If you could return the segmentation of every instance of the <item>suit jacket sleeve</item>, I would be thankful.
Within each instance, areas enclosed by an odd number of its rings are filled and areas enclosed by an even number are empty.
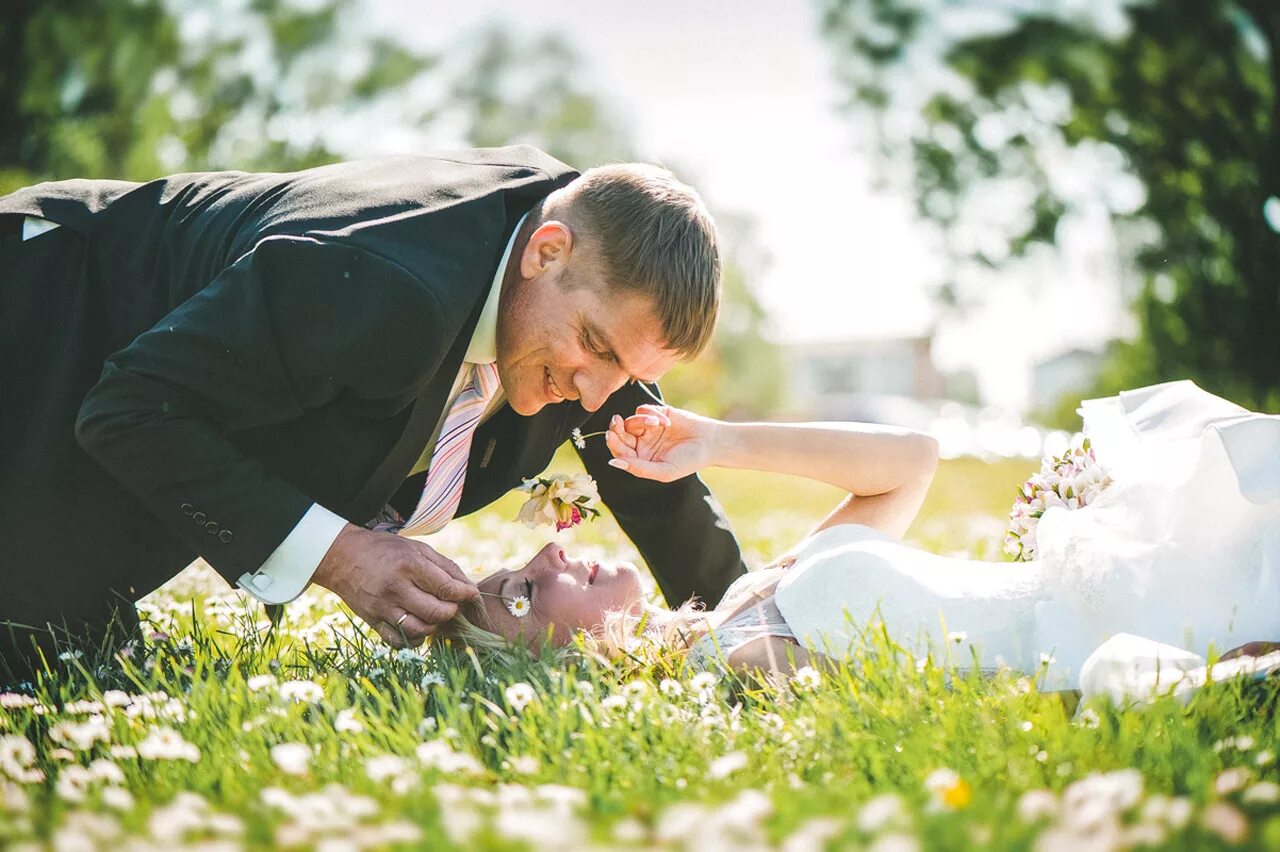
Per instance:
[[[274,237],[264,240],[195,295],[106,361],[100,380],[83,402],[76,427],[77,440],[106,470],[140,498],[151,512],[233,584],[243,572],[257,570],[314,502],[235,447],[227,437],[229,432],[287,421],[346,392],[377,399],[406,393],[434,369],[432,341],[442,340],[440,312],[431,291],[398,266],[366,251],[299,237]]]
[[[667,602],[674,607],[696,596],[709,607],[717,604],[730,584],[746,571],[738,544],[718,503],[696,474],[667,484],[641,479],[607,464],[612,457],[602,439],[591,439],[578,452],[591,476],[597,480],[601,496],[625,532],[637,546],[653,574]],[[638,405],[653,401],[638,388],[629,384],[618,391],[581,427],[584,433],[604,431],[614,413],[629,417]]]

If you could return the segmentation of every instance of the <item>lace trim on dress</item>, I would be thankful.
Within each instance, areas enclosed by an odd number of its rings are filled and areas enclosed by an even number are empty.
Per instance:
[[[795,635],[777,608],[774,597],[769,596],[733,616],[697,639],[689,648],[689,662],[693,667],[701,669],[719,668],[727,669],[729,656],[736,650],[752,640],[765,636],[771,636],[795,640]]]

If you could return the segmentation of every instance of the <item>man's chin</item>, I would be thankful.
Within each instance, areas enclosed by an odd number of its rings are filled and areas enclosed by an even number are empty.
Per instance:
[[[532,416],[542,410],[549,403],[545,400],[518,399],[514,397],[509,397],[508,402],[513,410],[518,414],[522,416]]]

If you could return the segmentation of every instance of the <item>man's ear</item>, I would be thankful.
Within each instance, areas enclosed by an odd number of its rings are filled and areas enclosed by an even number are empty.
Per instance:
[[[574,246],[573,234],[568,225],[557,220],[551,220],[541,224],[530,236],[521,255],[520,271],[523,278],[528,279],[539,277],[567,265]]]

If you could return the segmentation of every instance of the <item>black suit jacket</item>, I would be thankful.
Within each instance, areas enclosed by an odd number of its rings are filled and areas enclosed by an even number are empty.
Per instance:
[[[81,283],[98,309],[91,342],[82,331],[66,345],[100,350],[105,361],[99,380],[84,397],[74,430],[79,443],[159,521],[154,530],[140,524],[137,535],[175,538],[231,581],[261,566],[314,501],[359,524],[391,500],[410,509],[421,477],[405,482],[443,409],[504,247],[521,215],[577,173],[534,148],[515,147],[346,163],[287,174],[213,173],[178,175],[143,184],[108,181],[70,181],[38,185],[0,199],[0,214],[39,216],[83,233],[92,249]],[[735,539],[718,521],[697,476],[666,485],[642,481],[609,467],[603,442],[580,452],[605,501],[648,562],[669,602],[697,595],[713,604],[743,568]],[[543,468],[574,427],[595,430],[646,399],[637,388],[623,388],[592,416],[574,402],[547,407],[530,418],[503,407],[477,431],[459,514],[474,512]]]

